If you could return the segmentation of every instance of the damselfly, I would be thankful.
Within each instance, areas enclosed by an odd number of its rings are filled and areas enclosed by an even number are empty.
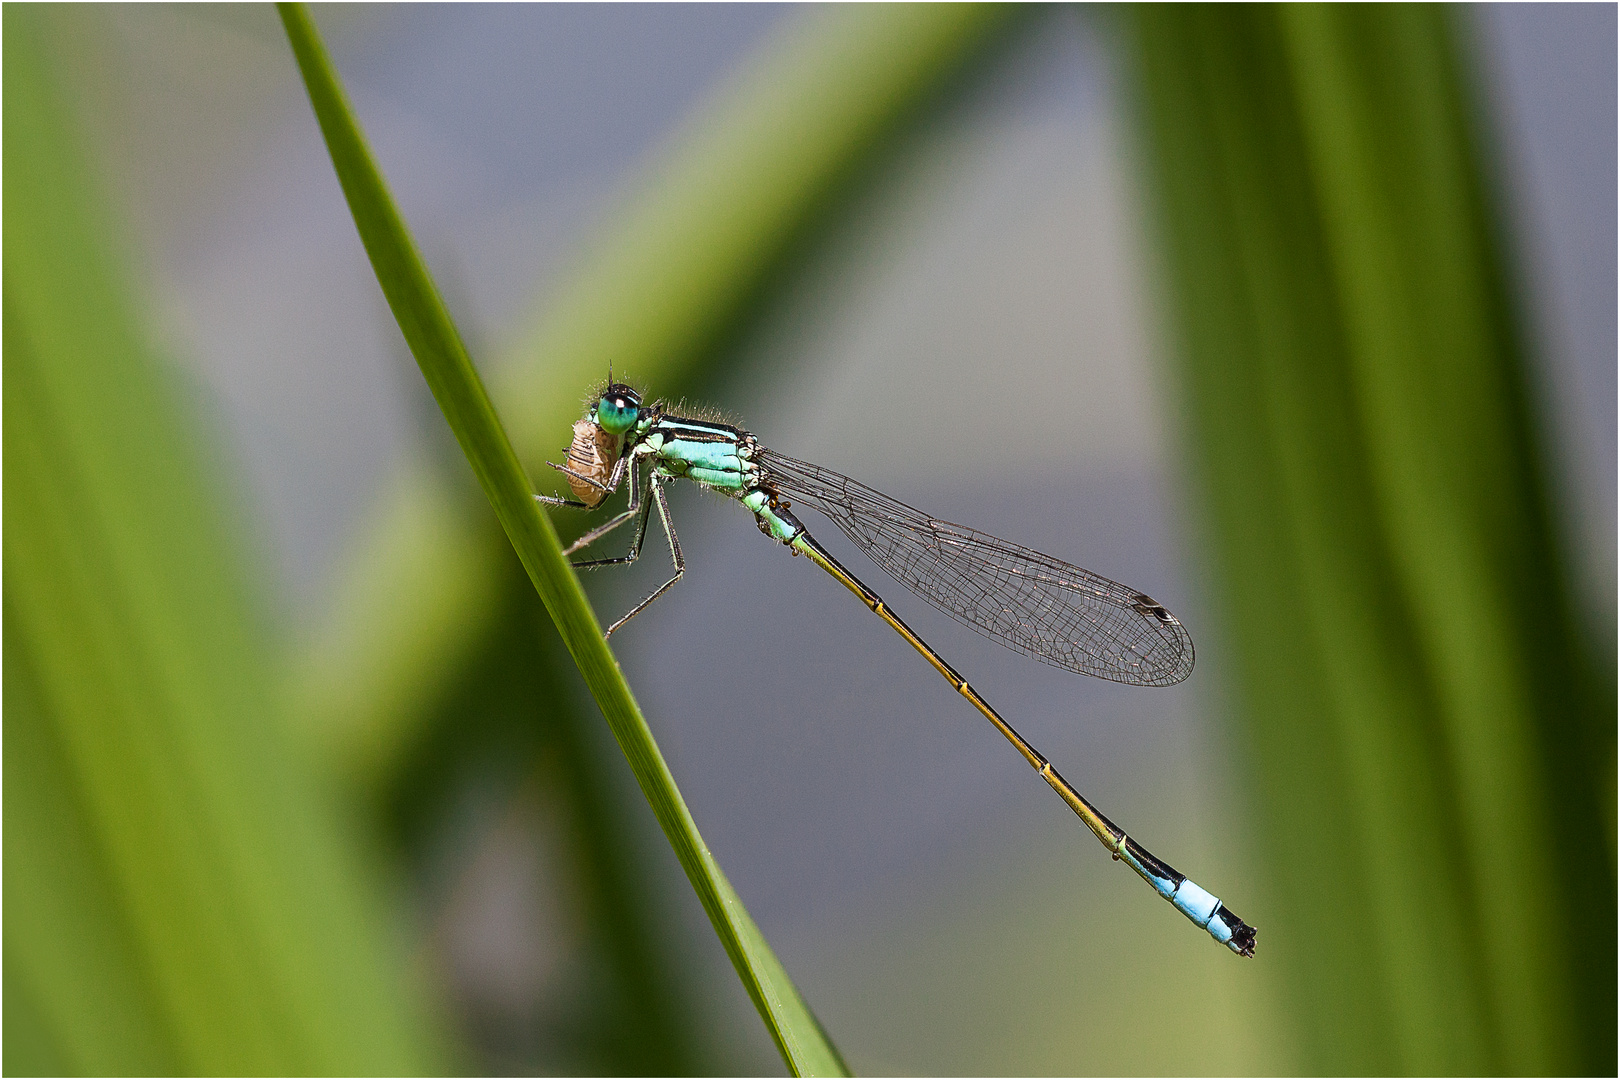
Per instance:
[[[663,487],[682,477],[735,498],[752,512],[761,531],[831,574],[904,638],[1019,751],[1117,859],[1124,861],[1187,917],[1237,954],[1253,956],[1256,932],[1205,890],[1147,851],[1099,812],[955,670],[874,593],[815,540],[791,510],[797,501],[827,516],[852,542],[904,587],[978,632],[1037,660],[1083,674],[1134,685],[1165,686],[1187,678],[1195,662],[1191,639],[1177,618],[1147,595],[1048,556],[966,527],[937,520],[839,473],[768,450],[750,433],[724,423],[671,415],[658,401],[646,406],[633,387],[610,381],[575,425],[566,465],[552,465],[567,476],[575,499],[536,495],[545,505],[596,509],[628,478],[628,509],[583,535],[567,549],[569,555],[634,522],[626,555],[575,562],[579,569],[628,564],[639,557],[651,509],[656,507],[673,555],[674,575],[607,629],[609,636],[679,581],[686,569]]]

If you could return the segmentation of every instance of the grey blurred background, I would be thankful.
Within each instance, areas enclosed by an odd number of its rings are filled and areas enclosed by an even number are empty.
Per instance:
[[[1265,930],[1267,898],[1251,886],[1246,850],[1216,843],[1245,812],[1221,726],[1223,642],[1209,630],[1181,474],[1125,111],[1104,11],[1046,9],[923,126],[775,299],[714,403],[780,450],[848,472],[936,515],[990,530],[1135,585],[1177,610],[1198,641],[1199,671],[1173,690],[1127,690],[1033,664],[960,629],[869,569],[868,579],[1102,808]],[[1139,1072],[1130,1039],[1162,1043],[1164,1072],[1290,1072],[1291,1051],[1264,962],[1238,965],[1158,905],[1093,843],[1001,740],[890,632],[809,567],[763,542],[737,507],[679,489],[673,506],[690,567],[683,584],[613,640],[706,838],[795,979],[858,1072]],[[261,547],[265,588],[293,656],[313,633],[389,478],[445,452],[445,435],[360,248],[273,11],[200,5],[106,8],[81,85],[99,160],[124,203],[169,351],[184,360],[235,461],[241,514]],[[316,13],[378,156],[477,357],[487,365],[515,342],[605,217],[730,72],[804,10],[790,5],[323,6]],[[1566,513],[1593,612],[1614,611],[1616,500],[1616,11],[1611,5],[1500,5],[1470,12],[1484,114],[1537,345]],[[430,942],[421,960],[498,1067],[545,1070],[544,1030],[567,1019],[571,987],[587,976],[543,798],[504,800],[473,783],[443,829],[416,901]],[[647,872],[667,882],[669,934],[690,972],[688,991],[737,1070],[775,1073],[781,1064],[625,771],[622,797],[639,805]],[[660,540],[641,567],[588,582],[598,612],[611,619],[664,577]],[[859,573],[862,562],[829,526],[817,533]],[[1107,941],[1132,943],[1128,964]]]

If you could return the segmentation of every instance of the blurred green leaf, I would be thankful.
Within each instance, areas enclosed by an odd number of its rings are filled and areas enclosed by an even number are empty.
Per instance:
[[[1612,1073],[1615,1067],[1615,879],[1603,822],[1614,784],[1613,672],[1594,678],[1559,563],[1537,426],[1452,33],[1443,11],[1416,6],[1141,8],[1135,13],[1143,108],[1181,337],[1188,414],[1232,642],[1277,914],[1257,913],[1290,976],[1312,1070],[1341,1073]]]
[[[532,496],[532,488],[372,158],[306,8],[285,3],[279,7],[336,170],[377,277],[413,354],[506,532],[581,671],[725,947],[789,1067],[798,1075],[846,1075],[846,1068],[706,847],[551,528]]]
[[[14,1072],[273,1074],[403,1073],[430,1067],[428,1032],[405,998],[403,971],[386,947],[388,930],[304,764],[287,746],[288,725],[267,666],[268,647],[210,462],[172,375],[149,348],[120,267],[103,198],[92,185],[57,78],[52,9],[21,6],[4,11],[4,446],[6,456],[4,562],[6,1070]]]

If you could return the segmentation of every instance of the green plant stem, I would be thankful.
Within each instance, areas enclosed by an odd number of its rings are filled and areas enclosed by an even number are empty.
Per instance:
[[[656,816],[735,967],[789,1067],[800,1075],[844,1075],[845,1067],[706,846],[550,526],[532,496],[532,488],[367,147],[308,12],[301,4],[282,4],[281,15],[337,173],[381,287],[424,376],[510,540],[612,730]]]

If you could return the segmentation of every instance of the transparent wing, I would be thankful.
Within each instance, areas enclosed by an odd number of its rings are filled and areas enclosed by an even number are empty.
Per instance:
[[[754,459],[764,468],[764,485],[827,516],[867,555],[897,581],[933,605],[986,636],[1041,661],[1080,673],[1135,685],[1170,685],[1186,678],[1194,666],[1194,649],[1188,632],[1173,615],[1147,595],[1054,558],[966,527],[937,520],[835,471],[759,448]]]

